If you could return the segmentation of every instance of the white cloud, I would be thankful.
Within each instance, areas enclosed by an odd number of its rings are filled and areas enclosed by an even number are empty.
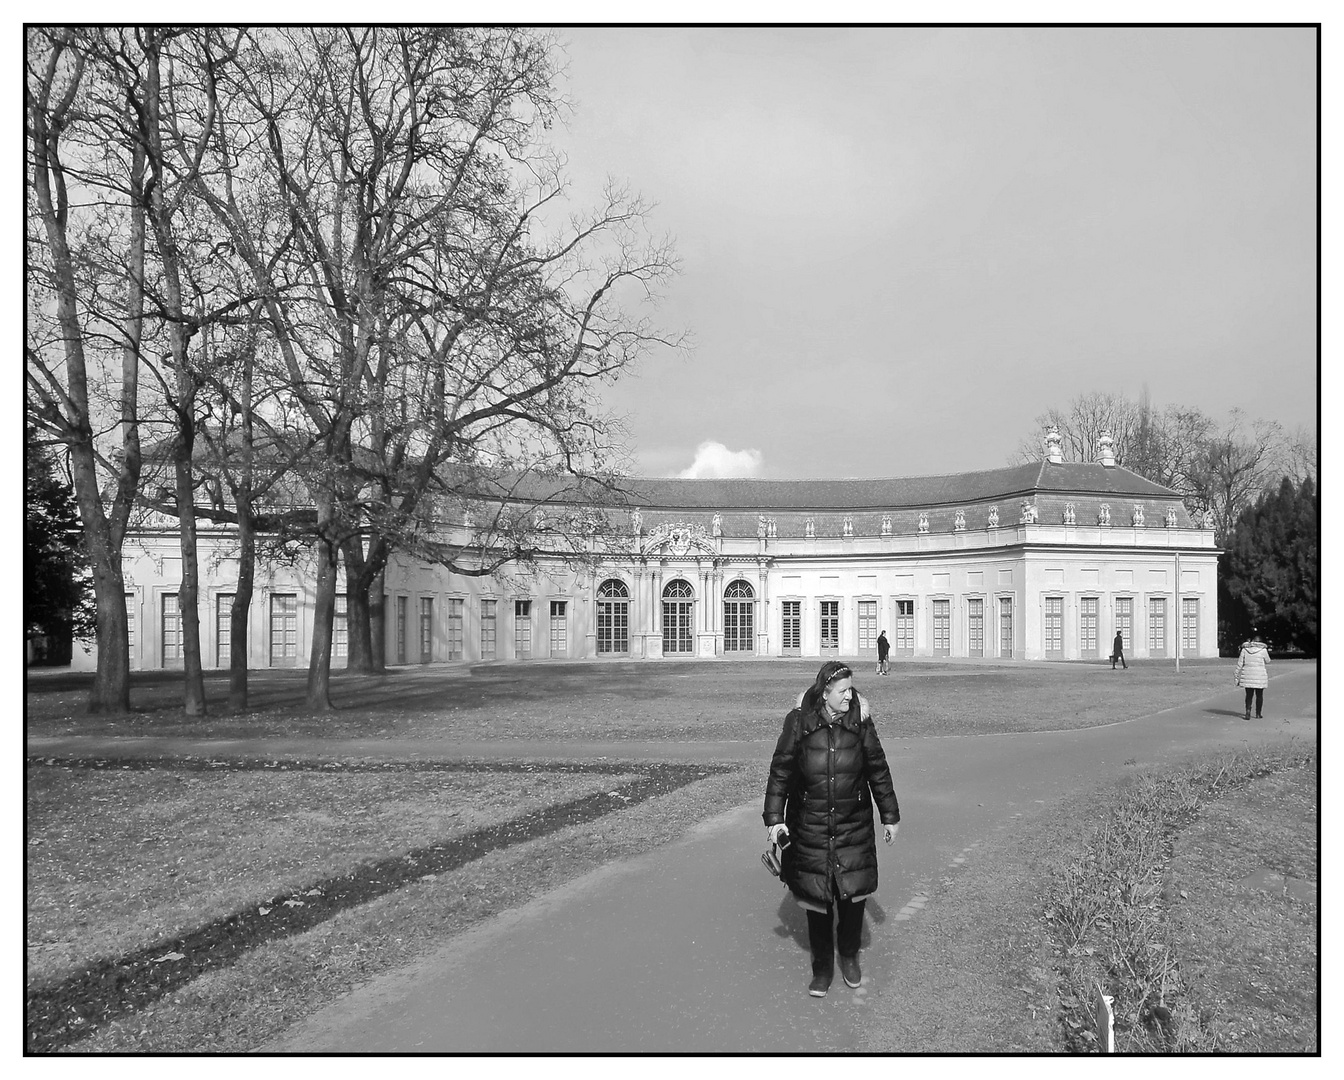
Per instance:
[[[730,450],[721,442],[707,441],[698,446],[693,464],[676,475],[680,478],[734,478],[759,476],[763,469],[763,456],[758,449]]]

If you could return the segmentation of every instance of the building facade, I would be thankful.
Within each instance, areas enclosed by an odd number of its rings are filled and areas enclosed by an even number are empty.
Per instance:
[[[542,559],[534,568],[480,577],[458,576],[439,566],[394,556],[385,571],[385,645],[387,664],[601,658],[628,659],[799,657],[875,658],[877,635],[885,629],[894,656],[1070,660],[1105,659],[1118,630],[1132,659],[1217,656],[1217,554],[1212,529],[1192,521],[1176,493],[1111,463],[1063,464],[1053,447],[1046,461],[987,471],[928,477],[835,481],[640,480],[628,508],[619,510],[629,538],[582,571],[560,559]],[[200,537],[202,651],[206,667],[227,667],[233,647],[246,647],[251,668],[306,666],[312,641],[314,572],[302,564],[258,564],[247,643],[229,641],[229,613],[238,574],[230,531],[202,527]],[[175,522],[164,520],[127,543],[125,558],[132,669],[171,668],[182,664],[181,614],[177,605],[181,566]],[[345,653],[344,596],[339,594],[332,664],[341,667]],[[93,667],[93,656],[76,646],[75,667]]]

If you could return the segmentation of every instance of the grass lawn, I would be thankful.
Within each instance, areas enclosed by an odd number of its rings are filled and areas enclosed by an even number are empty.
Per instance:
[[[27,984],[31,1003],[110,965],[90,994],[113,1002],[127,969],[114,966],[141,951],[140,972],[154,970],[148,953],[177,935],[223,926],[287,895],[301,905],[314,882],[384,873],[386,862],[480,835],[487,825],[515,829],[441,872],[398,877],[394,887],[371,891],[292,934],[259,936],[235,959],[143,999],[133,1012],[107,1008],[45,1045],[77,1051],[249,1050],[379,972],[411,961],[444,938],[599,867],[680,835],[695,822],[760,795],[766,762],[685,775],[632,801],[621,793],[657,763],[538,763],[524,768],[465,763],[371,771],[358,761],[318,768],[210,767],[201,760],[106,764],[29,761],[27,780]],[[381,677],[337,677],[329,716],[302,713],[303,673],[265,671],[254,678],[254,709],[241,716],[223,715],[224,680],[207,680],[214,713],[202,719],[182,716],[179,679],[161,672],[135,675],[132,715],[84,717],[85,676],[35,675],[28,681],[28,735],[60,734],[461,739],[775,739],[783,714],[815,671],[815,661],[509,664],[397,671]],[[884,738],[1074,728],[1132,718],[1229,689],[1233,660],[1111,670],[1107,664],[1024,666],[925,663],[898,665],[890,678],[861,675]],[[1065,817],[1038,842],[1008,840],[997,873],[943,911],[928,940],[945,948],[921,969],[930,994],[902,1011],[898,1027],[929,1049],[997,1048],[996,1010],[1018,1004],[981,991],[1001,985],[1034,986],[1035,973],[1051,971],[1034,901],[1071,834]],[[1053,1034],[1047,978],[1031,1026],[1014,1029],[1021,1048],[1045,1048]],[[950,1029],[937,1005],[975,991],[976,1018]],[[593,800],[608,800],[578,825],[554,813]],[[1222,978],[1208,960],[1209,986]]]
[[[131,715],[91,718],[83,713],[90,675],[55,674],[30,676],[27,698],[29,735],[116,734],[235,738],[277,736],[437,738],[755,740],[776,738],[782,717],[816,673],[817,661],[508,663],[467,668],[439,667],[396,669],[384,676],[334,676],[332,696],[337,711],[327,714],[303,713],[304,672],[256,672],[251,685],[252,708],[242,716],[226,714],[227,678],[213,675],[206,680],[210,716],[189,719],[181,712],[180,675],[158,672],[133,674]],[[1178,675],[1171,662],[1138,662],[1114,672],[1106,662],[1029,665],[919,662],[894,664],[892,676],[878,678],[867,664],[856,666],[859,691],[869,697],[881,732],[888,737],[1052,730],[1094,726],[1155,712],[1233,687],[1233,659],[1186,661]]]
[[[1119,1052],[1194,1051],[1312,1053],[1318,1049],[1318,913],[1314,897],[1298,899],[1248,884],[1246,878],[1266,870],[1302,880],[1301,894],[1314,893],[1317,870],[1317,771],[1314,751],[1287,744],[1226,755],[1209,755],[1158,772],[1137,769],[1112,790],[1087,793],[1040,811],[997,836],[968,869],[943,880],[902,955],[903,971],[874,1003],[861,1049],[877,1052],[936,1053],[1088,1052],[1096,1049],[1085,990],[1095,978],[1114,999]],[[1066,932],[1058,911],[1065,892],[1091,917],[1079,935]],[[1096,823],[1095,832],[1078,828],[1080,819]]]

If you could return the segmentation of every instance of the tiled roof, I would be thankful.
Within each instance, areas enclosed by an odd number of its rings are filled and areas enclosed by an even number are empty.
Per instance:
[[[1121,467],[1109,467],[1096,463],[1055,464],[1036,462],[997,469],[930,476],[871,479],[801,480],[634,478],[624,484],[630,503],[649,509],[781,510],[816,511],[914,508],[962,505],[986,500],[1025,497],[1035,492],[1103,495],[1179,499],[1176,493]]]

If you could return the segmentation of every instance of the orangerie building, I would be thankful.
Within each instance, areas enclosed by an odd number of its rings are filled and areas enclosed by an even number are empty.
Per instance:
[[[1100,463],[1064,463],[1053,440],[1045,461],[953,475],[861,480],[637,480],[625,553],[580,571],[558,559],[525,572],[474,578],[394,555],[385,572],[385,644],[387,664],[602,658],[874,657],[879,632],[885,630],[894,656],[1061,660],[1105,658],[1118,629],[1130,659],[1217,656],[1217,554],[1212,531],[1193,521],[1176,493],[1117,465],[1104,436]],[[126,544],[125,567],[133,669],[181,665],[180,558],[175,523],[164,520]],[[247,647],[252,668],[306,666],[311,642],[314,574],[300,566],[258,563]],[[229,612],[237,571],[230,532],[201,527],[200,539],[202,649],[207,667],[229,665]],[[344,596],[339,594],[333,656],[338,667],[345,649]],[[76,647],[74,666],[92,667],[93,656]]]

